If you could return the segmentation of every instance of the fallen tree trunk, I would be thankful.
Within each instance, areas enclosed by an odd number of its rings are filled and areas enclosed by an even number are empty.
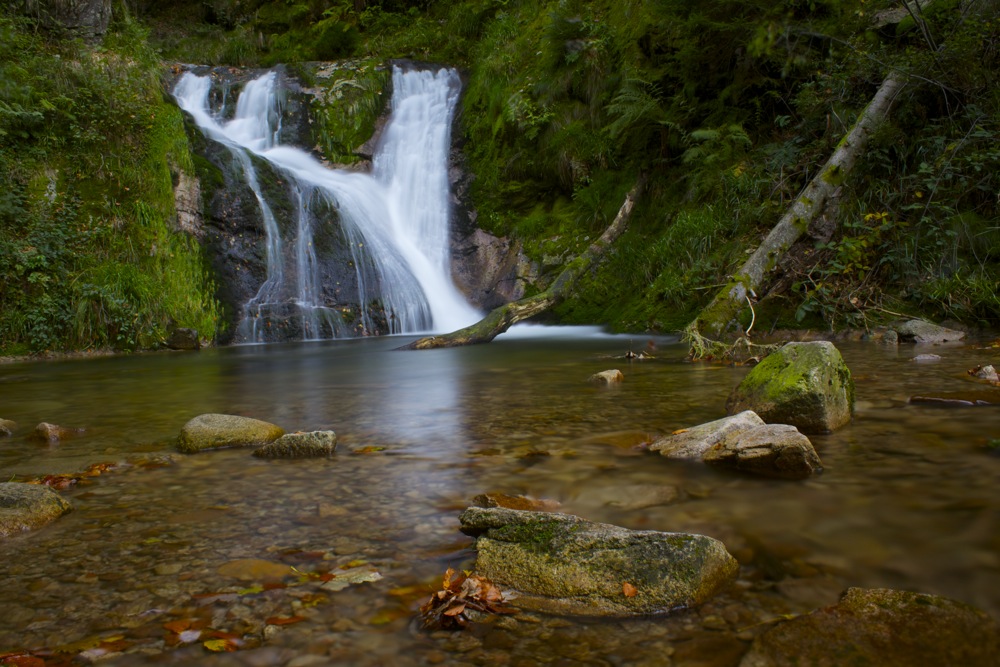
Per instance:
[[[493,310],[477,323],[448,334],[421,338],[398,349],[429,349],[487,343],[516,323],[541,313],[563,300],[580,276],[591,268],[613,242],[624,232],[645,180],[641,177],[628,193],[614,220],[597,241],[590,245],[587,250],[567,264],[552,284],[544,291],[536,295],[503,305]]]
[[[685,338],[691,345],[696,357],[702,356],[696,352],[713,338],[719,338],[727,331],[749,304],[749,297],[761,288],[767,275],[775,268],[784,254],[807,230],[811,222],[822,213],[830,199],[845,180],[863,151],[870,136],[887,115],[893,102],[907,82],[903,73],[893,71],[883,82],[873,98],[825,164],[742,267],[684,331]]]

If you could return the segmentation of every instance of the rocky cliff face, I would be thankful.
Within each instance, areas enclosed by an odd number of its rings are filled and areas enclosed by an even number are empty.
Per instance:
[[[25,13],[38,17],[47,27],[68,30],[85,38],[94,38],[102,36],[107,30],[112,14],[112,0],[22,0],[21,4]]]
[[[218,298],[225,308],[225,322],[218,338],[222,344],[247,340],[239,325],[246,315],[245,304],[255,296],[267,277],[266,236],[262,215],[254,192],[249,188],[230,149],[207,139],[193,123],[187,124],[194,151],[197,179],[178,178],[175,189],[179,227],[199,238],[209,254],[216,277]],[[453,279],[461,291],[479,308],[490,309],[523,295],[527,265],[517,244],[491,236],[478,228],[466,194],[471,177],[464,167],[461,150],[456,147],[451,155]],[[358,304],[358,274],[354,263],[356,259],[340,226],[337,210],[313,201],[312,209],[318,221],[313,227],[322,303],[336,315],[323,337],[341,337],[389,334],[389,326],[379,304]],[[279,68],[282,85],[280,144],[315,147],[314,156],[321,159],[312,108],[326,100],[317,100],[317,86],[307,87]],[[253,158],[259,180],[284,236],[293,237],[298,194],[280,171],[263,159]],[[280,304],[261,313],[258,329],[268,341],[300,339],[303,334],[292,294]],[[194,69],[195,74],[214,77],[212,107],[233,111],[239,90],[261,72],[208,67]],[[367,168],[364,152],[377,144],[377,135],[355,150],[362,161],[351,168]],[[297,264],[289,255],[283,265],[293,267]],[[284,253],[294,252],[291,242],[285,244]],[[370,325],[362,327],[362,308]]]

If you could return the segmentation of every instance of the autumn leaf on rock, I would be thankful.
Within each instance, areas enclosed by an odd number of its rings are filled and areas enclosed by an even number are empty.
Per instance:
[[[443,589],[434,593],[428,601],[420,607],[423,627],[427,629],[460,629],[468,625],[469,619],[465,613],[470,610],[490,614],[505,614],[516,613],[516,610],[502,606],[505,597],[498,587],[487,579],[467,572],[458,573],[450,567],[446,572],[443,581]]]
[[[638,593],[638,589],[633,585],[627,582],[623,582],[623,593],[627,598],[631,598],[635,597]]]
[[[203,646],[208,650],[214,652],[231,652],[238,651],[240,647],[235,640],[229,639],[214,639],[203,642]]]

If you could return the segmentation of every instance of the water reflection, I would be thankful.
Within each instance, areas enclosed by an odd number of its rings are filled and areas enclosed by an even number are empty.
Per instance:
[[[914,393],[970,389],[967,368],[997,360],[968,346],[934,348],[943,359],[930,365],[909,361],[920,349],[839,344],[857,380],[858,408],[854,424],[834,434],[812,437],[826,468],[824,475],[802,483],[759,479],[673,462],[634,449],[642,439],[723,416],[725,398],[747,370],[685,363],[683,346],[657,339],[656,360],[632,363],[621,357],[635,341],[626,336],[518,340],[515,336],[471,349],[395,352],[408,339],[352,340],[0,366],[0,415],[23,425],[16,437],[0,442],[3,476],[72,471],[101,460],[166,450],[184,422],[203,411],[245,414],[277,423],[289,431],[333,428],[342,444],[333,461],[257,461],[242,449],[182,457],[171,467],[107,474],[90,486],[65,493],[77,509],[42,531],[0,543],[0,651],[25,645],[52,646],[108,630],[154,634],[176,610],[196,609],[195,597],[226,586],[216,569],[236,557],[276,559],[283,549],[324,550],[337,564],[361,558],[379,569],[385,580],[342,591],[309,611],[309,619],[269,643],[288,652],[276,665],[309,651],[352,664],[424,664],[433,652],[475,664],[505,664],[517,655],[536,661],[568,659],[560,647],[571,644],[593,664],[654,661],[682,638],[700,642],[700,618],[732,611],[731,637],[770,614],[799,613],[834,601],[844,586],[884,586],[942,594],[1000,614],[1000,458],[985,453],[985,441],[998,437],[996,408],[949,410],[908,404]],[[722,539],[743,564],[744,585],[706,608],[671,620],[613,625],[574,623],[490,630],[475,649],[409,632],[414,602],[390,592],[437,580],[447,565],[463,563],[469,541],[457,532],[457,513],[485,490],[558,499],[566,512],[633,528],[701,532]],[[27,441],[26,431],[40,420],[88,428],[87,434],[52,447]],[[626,382],[612,388],[588,384],[591,373],[620,367]],[[206,660],[203,649],[171,651],[169,661]],[[222,664],[251,664],[249,654],[235,654]],[[220,625],[237,627],[220,606]],[[242,603],[251,618],[256,599]]]

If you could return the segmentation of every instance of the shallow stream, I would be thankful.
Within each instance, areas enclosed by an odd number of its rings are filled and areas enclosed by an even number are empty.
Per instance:
[[[779,618],[833,603],[847,586],[886,587],[945,595],[1000,616],[1000,458],[987,452],[986,442],[1000,436],[1000,407],[940,408],[909,404],[909,396],[932,391],[989,390],[966,377],[967,368],[1000,361],[999,352],[962,344],[924,349],[838,342],[858,385],[855,422],[832,435],[810,437],[826,466],[823,474],[805,483],[763,479],[669,461],[635,446],[651,437],[724,416],[725,399],[748,369],[689,363],[676,340],[605,336],[577,330],[560,337],[502,337],[488,346],[417,352],[395,351],[408,337],[224,348],[200,351],[0,365],[0,415],[22,425],[15,437],[0,441],[0,470],[4,479],[75,472],[102,461],[134,461],[62,492],[75,510],[44,529],[0,542],[0,651],[48,648],[54,660],[124,651],[103,664],[351,665],[736,665],[752,639]],[[472,540],[458,532],[458,514],[484,491],[557,500],[564,512],[629,528],[703,533],[722,540],[743,565],[737,585],[699,609],[666,617],[608,622],[523,614],[499,618],[460,632],[424,632],[413,619],[448,567],[470,567]],[[277,423],[288,431],[335,429],[339,450],[331,460],[262,461],[243,448],[186,456],[174,453],[173,442],[185,421],[208,411],[245,415]],[[252,575],[219,567],[258,558],[295,567],[301,578],[262,588]],[[53,446],[24,437],[42,421],[87,429],[82,435]],[[377,571],[381,579],[329,591],[313,573]],[[237,653],[212,653],[203,645],[213,631],[248,639]],[[623,370],[625,382],[609,387],[587,383],[590,374],[612,368]],[[630,349],[645,350],[649,341],[655,359],[638,362],[620,358]],[[929,351],[942,357],[934,363],[913,362],[911,357]]]

